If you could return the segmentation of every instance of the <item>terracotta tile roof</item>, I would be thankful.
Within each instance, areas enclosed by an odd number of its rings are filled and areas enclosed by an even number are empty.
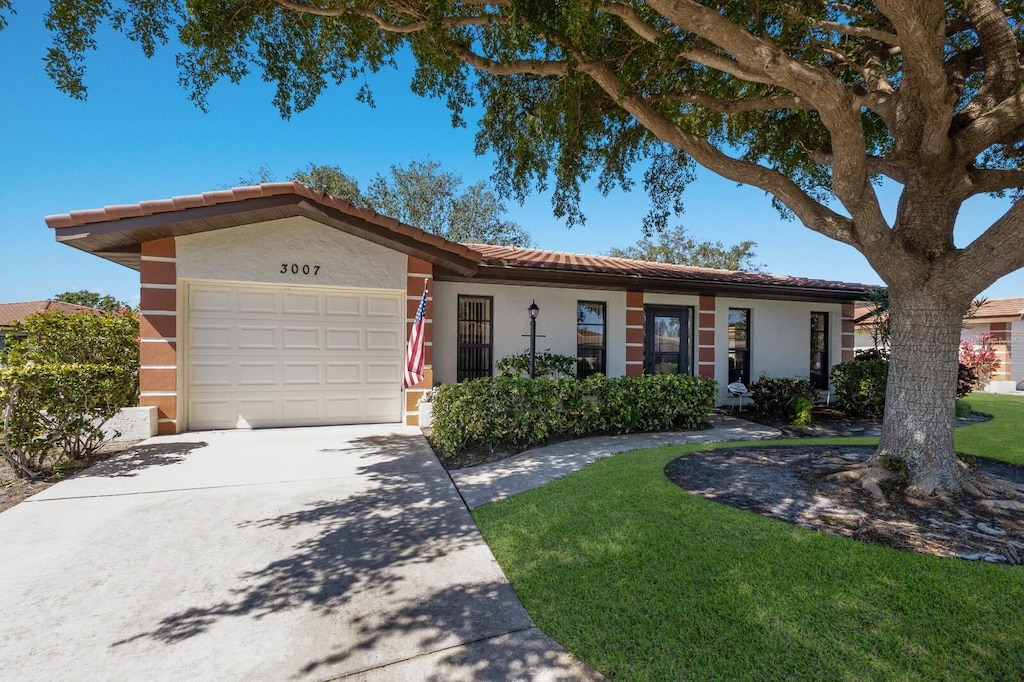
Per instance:
[[[354,220],[362,227],[369,226],[405,244],[419,245],[423,248],[450,254],[460,261],[478,262],[480,256],[464,246],[314,189],[296,181],[271,183],[207,192],[199,194],[48,215],[44,218],[48,226],[56,231],[58,240],[98,255],[117,260],[114,255],[127,246],[137,250],[139,241],[234,226],[225,223],[222,216],[235,212],[239,214],[246,213],[250,223],[317,211]],[[195,210],[224,208],[212,218],[210,212],[197,216]],[[265,200],[253,209],[245,205],[254,200]],[[133,259],[121,258],[118,262],[133,264]],[[303,200],[310,200],[304,206],[296,207]],[[281,200],[270,204],[265,201],[276,198]]]
[[[525,248],[468,243],[468,247],[482,254],[483,264],[498,268],[522,268],[608,275],[664,280],[679,283],[692,282],[696,284],[745,285],[755,287],[781,287],[791,289],[809,289],[861,295],[877,286],[816,279],[686,266],[605,256],[595,256]]]
[[[140,243],[150,240],[190,234],[301,215],[434,262],[436,275],[505,282],[563,284],[575,286],[630,287],[645,290],[781,298],[801,297],[807,300],[858,300],[874,286],[815,279],[691,267],[618,258],[479,244],[458,244],[295,182],[284,182],[237,188],[47,216],[46,223],[55,230],[58,241],[137,269],[140,259]]]
[[[986,318],[1009,317],[1020,319],[1024,319],[1024,297],[1018,297],[1014,298],[988,299],[971,318]]]
[[[48,299],[37,301],[4,303],[0,303],[0,327],[7,327],[15,322],[23,320],[32,314],[56,311],[62,311],[67,313],[82,312],[97,312],[92,308]]]

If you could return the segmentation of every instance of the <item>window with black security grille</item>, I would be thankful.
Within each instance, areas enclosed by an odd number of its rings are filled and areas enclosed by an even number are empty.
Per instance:
[[[823,390],[828,390],[829,375],[828,328],[828,313],[822,312],[812,312],[810,318],[810,354],[809,377],[813,386]]]
[[[740,382],[745,384],[751,382],[750,357],[750,330],[751,310],[747,309],[730,308],[728,322],[729,353],[728,358],[728,383]]]
[[[458,300],[457,363],[457,382],[492,376],[493,366],[493,297],[479,296],[459,295]]]

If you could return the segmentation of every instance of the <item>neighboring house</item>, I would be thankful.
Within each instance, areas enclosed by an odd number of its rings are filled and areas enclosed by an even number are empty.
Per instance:
[[[964,319],[960,340],[973,340],[983,334],[990,334],[990,343],[1001,364],[984,390],[991,392],[1006,392],[1024,389],[1024,311],[1024,297],[1018,298],[987,299],[972,315]],[[871,333],[871,306],[860,305],[855,308],[855,351],[869,350],[875,346]],[[1014,363],[1015,349],[1017,358]]]
[[[986,390],[992,392],[1001,392],[1024,390],[1024,318],[1024,298],[987,299],[972,316],[965,318],[961,336],[961,340],[972,340],[985,333],[990,334],[990,343],[1000,363]]]
[[[580,366],[612,376],[683,371],[716,379],[721,387],[738,378],[749,381],[761,374],[808,377],[826,388],[830,366],[853,357],[853,305],[870,287],[837,282],[715,270],[520,248],[453,243],[296,183],[276,183],[46,217],[58,241],[140,271],[141,292],[141,404],[159,407],[161,433],[206,429],[402,421],[417,424],[417,401],[433,384],[493,375],[496,360],[528,348],[529,304],[538,303],[537,349],[576,356]],[[425,321],[426,369],[423,383],[401,392],[406,342],[425,279],[431,281]]]
[[[6,337],[14,323],[23,321],[32,314],[59,311],[68,313],[83,312],[97,312],[92,308],[64,302],[47,299],[45,300],[24,302],[0,303],[0,351],[4,350]]]

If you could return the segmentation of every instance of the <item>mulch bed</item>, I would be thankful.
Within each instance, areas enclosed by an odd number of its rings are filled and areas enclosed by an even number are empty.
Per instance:
[[[893,495],[881,501],[859,486],[824,478],[838,467],[866,461],[875,452],[872,446],[767,446],[704,451],[681,457],[668,464],[664,473],[681,488],[711,500],[820,531],[912,552],[1019,565],[1024,564],[1024,514],[986,507],[984,501],[965,494],[954,499],[937,497],[921,499]],[[1024,467],[978,458],[975,465],[978,472],[1024,484]]]
[[[48,476],[33,481],[18,477],[8,463],[0,456],[0,512],[16,505],[29,497],[41,492],[58,482],[67,479],[99,462],[103,461],[132,447],[136,442],[117,442],[104,444],[99,451],[88,460],[62,466],[60,470],[53,473]]]

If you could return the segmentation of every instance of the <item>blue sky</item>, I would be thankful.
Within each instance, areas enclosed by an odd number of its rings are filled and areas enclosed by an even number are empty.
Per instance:
[[[434,160],[471,182],[489,177],[494,159],[473,155],[474,120],[467,129],[453,129],[442,102],[418,98],[409,91],[409,72],[385,72],[370,80],[377,104],[375,110],[355,101],[357,83],[331,88],[312,109],[283,121],[271,103],[272,89],[254,74],[238,86],[220,83],[211,94],[207,115],[195,107],[178,84],[172,44],[147,61],[137,46],[107,30],[99,36],[100,49],[88,59],[88,101],[76,101],[58,92],[44,73],[42,58],[49,44],[39,3],[19,2],[6,30],[0,31],[0,91],[5,94],[0,150],[0,284],[0,301],[36,300],[69,290],[91,289],[135,303],[139,298],[136,272],[56,243],[44,215],[198,193],[231,185],[265,165],[282,177],[310,163],[339,165],[365,187],[374,174],[413,160]],[[731,244],[748,238],[757,242],[758,259],[772,273],[870,283],[881,282],[859,252],[778,217],[764,193],[702,172],[685,193],[686,212],[677,220],[697,237]],[[641,190],[604,196],[592,188],[583,196],[587,224],[569,229],[551,215],[550,196],[535,194],[522,206],[509,201],[509,217],[530,231],[540,248],[594,254],[637,242],[648,201]],[[984,198],[966,203],[958,226],[957,243],[963,245],[1005,210],[1007,203]],[[1024,270],[1002,278],[984,294],[990,297],[1024,296]],[[891,215],[897,201],[894,189],[884,188],[882,194]]]

